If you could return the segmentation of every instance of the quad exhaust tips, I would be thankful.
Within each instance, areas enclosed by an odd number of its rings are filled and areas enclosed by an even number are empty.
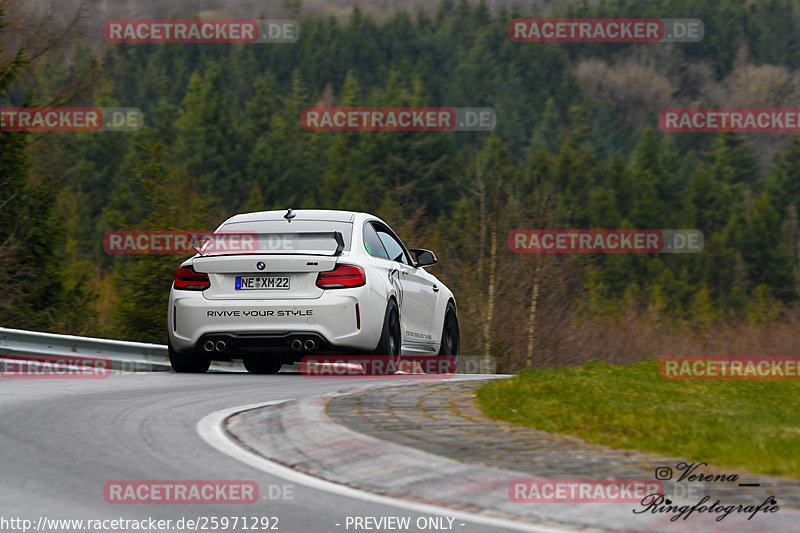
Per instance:
[[[211,336],[202,342],[202,349],[205,353],[210,354],[215,351],[218,354],[225,352],[230,348],[234,354],[238,353],[239,346],[232,339],[226,338],[221,338],[218,336]],[[324,345],[312,337],[299,335],[291,339],[289,345],[294,352],[312,352],[322,347]],[[282,345],[285,351],[286,344]]]

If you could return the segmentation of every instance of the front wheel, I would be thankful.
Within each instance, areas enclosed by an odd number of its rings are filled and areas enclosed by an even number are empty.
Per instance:
[[[457,316],[455,306],[449,301],[446,309],[439,353],[440,360],[437,369],[441,371],[433,373],[455,373],[460,351],[460,334]]]
[[[210,359],[199,356],[192,352],[182,353],[176,352],[168,341],[168,352],[171,366],[174,371],[178,373],[205,373],[210,367],[211,362]]]

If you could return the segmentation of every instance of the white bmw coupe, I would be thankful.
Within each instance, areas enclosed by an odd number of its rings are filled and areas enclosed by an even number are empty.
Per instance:
[[[438,261],[433,252],[423,249],[407,249],[391,228],[379,218],[365,213],[325,210],[290,210],[239,214],[225,221],[193,256],[178,267],[170,293],[167,317],[169,357],[175,372],[206,372],[212,360],[242,359],[247,370],[254,373],[278,373],[282,364],[295,362],[310,354],[368,354],[390,358],[395,368],[401,356],[448,356],[445,371],[454,371],[460,347],[456,302],[451,290],[425,269]]]

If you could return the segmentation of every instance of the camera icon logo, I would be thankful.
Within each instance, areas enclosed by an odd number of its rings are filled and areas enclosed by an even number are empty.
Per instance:
[[[655,470],[655,479],[660,480],[668,480],[672,478],[673,474],[671,467],[657,467]]]

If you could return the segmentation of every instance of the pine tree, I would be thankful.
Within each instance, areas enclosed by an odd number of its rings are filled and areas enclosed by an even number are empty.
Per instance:
[[[232,125],[232,116],[224,95],[221,67],[212,61],[208,66],[203,77],[196,72],[192,75],[180,115],[176,123],[177,136],[174,145],[175,159],[184,168],[186,173],[196,179],[205,194],[217,204],[231,209],[242,202],[247,191],[244,180],[245,165],[236,133]]]
[[[166,308],[170,285],[181,259],[180,255],[145,254],[134,256],[119,256],[113,271],[114,284],[117,289],[117,304],[113,312],[114,329],[118,335],[130,340],[163,343],[165,338]],[[143,211],[140,219],[133,218],[130,213],[110,211],[105,215],[116,222],[117,227],[129,229],[166,231],[173,230],[194,231],[208,229],[207,204],[201,201],[191,181],[186,181],[165,164],[166,145],[156,142],[142,147],[145,159],[132,170],[133,178],[142,192]]]
[[[795,296],[794,263],[789,249],[782,235],[780,216],[770,202],[767,194],[763,193],[758,197],[750,214],[745,239],[744,257],[747,262],[750,281],[753,286],[764,285],[776,297],[786,302]]]
[[[63,184],[52,175],[33,176],[30,156],[30,134],[23,132],[0,131],[0,285],[3,289],[3,296],[0,300],[0,326],[27,329],[61,331],[73,326],[81,331],[91,319],[84,306],[85,299],[69,300],[83,291],[82,279],[69,280],[63,266],[67,257],[66,231],[58,214],[56,197]],[[29,64],[23,49],[19,49],[8,63],[0,65],[0,101],[5,100],[10,86]],[[5,29],[3,9],[0,5],[0,36]]]

